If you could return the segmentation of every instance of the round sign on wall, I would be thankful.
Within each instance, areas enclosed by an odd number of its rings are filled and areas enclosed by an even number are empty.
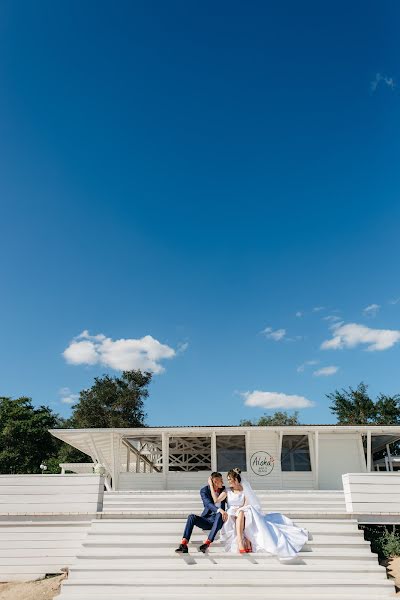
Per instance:
[[[252,455],[250,459],[250,465],[252,470],[256,475],[263,476],[267,475],[271,473],[274,467],[274,458],[268,452],[264,451],[258,451]]]

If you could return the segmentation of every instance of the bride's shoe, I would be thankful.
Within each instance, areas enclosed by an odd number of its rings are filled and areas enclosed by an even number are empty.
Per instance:
[[[244,544],[245,552],[248,553],[252,553],[252,545],[250,541],[246,537],[244,540]]]

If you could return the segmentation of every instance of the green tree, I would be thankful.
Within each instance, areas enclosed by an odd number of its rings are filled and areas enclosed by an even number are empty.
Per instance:
[[[254,421],[248,420],[242,420],[240,423],[241,426],[281,426],[300,425],[298,417],[299,413],[296,410],[291,416],[285,411],[277,411],[272,415],[263,414],[258,420]]]
[[[375,404],[376,413],[375,420],[375,424],[380,425],[396,425],[400,424],[400,395],[388,396],[381,394],[380,393]]]
[[[375,403],[368,394],[368,386],[361,382],[356,389],[350,388],[346,390],[336,391],[326,396],[332,403],[330,407],[331,412],[335,414],[339,425],[357,425],[361,424],[382,425],[391,425],[400,423],[400,395],[388,396],[380,394]]]
[[[43,406],[37,408],[33,407],[31,398],[25,397],[14,399],[7,397],[0,397],[0,472],[5,474],[14,473],[18,474],[25,473],[40,473],[40,464],[54,454],[56,450],[56,441],[47,430],[57,425],[57,417],[49,407]]]
[[[77,428],[138,427],[145,427],[144,399],[149,396],[148,387],[153,374],[147,372],[143,373],[139,370],[123,371],[121,378],[106,376],[95,378],[95,383],[91,388],[81,391],[78,403],[72,407],[73,413],[70,422],[72,427]]]

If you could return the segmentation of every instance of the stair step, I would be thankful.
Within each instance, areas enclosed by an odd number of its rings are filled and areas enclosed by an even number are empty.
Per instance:
[[[200,564],[193,560],[193,564],[188,564],[182,561],[173,561],[161,563],[157,563],[157,576],[164,577],[174,576],[179,578],[182,573],[189,573],[191,577],[198,573],[207,573],[211,574],[215,571],[232,574],[236,577],[247,577],[248,572],[273,576],[284,573],[289,577],[291,573],[295,576],[315,575],[328,576],[333,572],[340,572],[343,577],[358,577],[359,581],[362,573],[362,578],[367,575],[376,579],[376,574],[385,576],[385,568],[377,564],[362,567],[358,564],[345,565],[337,563],[333,566],[327,562],[313,565],[292,564],[288,563],[284,564],[278,562],[264,563],[261,571],[259,562],[245,559],[234,564],[227,561],[223,564],[206,563]],[[73,566],[69,568],[69,579],[102,577],[113,578],[118,581],[123,577],[134,577],[137,582],[141,576],[148,577],[155,573],[154,564],[146,565],[113,565],[109,560],[107,564],[98,564],[87,561],[89,564]]]
[[[382,590],[371,589],[364,587],[358,591],[345,586],[340,590],[339,595],[337,590],[327,590],[300,588],[296,590],[268,589],[268,600],[305,600],[321,600],[321,592],[324,600],[348,600],[386,600],[394,597],[394,591],[388,589]],[[159,598],[163,600],[175,600],[181,598],[188,599],[188,593],[185,589],[177,590],[141,589],[134,590],[134,597],[132,591],[102,590],[97,590],[93,592],[88,590],[82,591],[64,588],[56,600],[133,600],[145,600]],[[207,588],[206,592],[207,600],[215,600],[226,599],[241,600],[245,598],[266,600],[265,589],[247,589],[244,593],[243,589],[231,588],[227,590],[222,589],[214,593]],[[190,590],[190,600],[204,600],[205,590]]]
[[[128,519],[133,521],[146,519],[151,520],[162,520],[169,519],[173,520],[180,519],[186,519],[188,515],[188,511],[157,511],[137,510],[133,511],[125,510],[119,511],[106,511],[99,514],[99,519],[112,521],[117,520]],[[326,511],[314,511],[316,510],[303,511],[305,510],[297,512],[293,511],[285,511],[284,514],[296,522],[301,519],[309,519],[313,517],[317,519],[332,520],[340,519],[343,520],[347,518],[350,521],[354,520],[350,516],[350,514],[343,511],[336,512]]]
[[[262,564],[263,572],[275,571],[284,572],[316,572],[327,573],[334,572],[359,574],[364,573],[377,573],[385,577],[386,573],[385,568],[376,561],[370,562],[351,560],[334,562],[325,560],[313,561],[304,561],[296,559],[284,562],[277,560],[259,560],[258,556],[238,556],[238,560],[234,562],[229,557],[224,557],[218,560],[200,560],[183,557],[173,562],[169,559],[157,559],[147,563],[141,561],[133,564],[131,560],[122,559],[116,560],[109,559],[95,560],[91,559],[79,560],[77,564],[71,566],[69,570],[70,576],[75,573],[92,573],[98,571],[102,573],[110,572],[119,574],[125,572],[158,572],[156,573],[194,570],[203,571],[214,570],[232,572],[232,568],[236,571],[258,570]]]
[[[263,584],[282,581],[283,569],[272,569],[268,571],[253,567],[233,571],[229,568],[221,569],[220,567],[199,569],[197,565],[195,569],[173,569],[161,571],[157,570],[157,579],[162,580],[163,584],[168,585],[178,581],[188,581],[192,585],[202,586],[204,580],[229,578],[230,581],[240,583],[250,577],[252,582]],[[95,581],[99,584],[108,583],[147,585],[154,576],[154,572],[150,569],[145,571],[133,570],[119,571],[117,581],[113,570],[105,570],[101,572],[91,570],[85,571],[69,571],[69,581]],[[291,579],[298,582],[314,580],[312,582],[323,582],[328,578],[332,581],[333,577],[328,569],[317,571],[311,571],[303,567],[303,569],[285,570],[285,585],[289,584]],[[347,572],[343,571],[340,575],[340,582],[360,583],[360,574],[353,570]],[[376,572],[363,572],[362,577],[362,583],[370,582],[377,584]],[[382,578],[378,583],[386,580]]]
[[[151,540],[147,534],[112,534],[104,535],[100,533],[94,535],[90,533],[83,541],[84,546],[103,546],[107,548],[111,546],[130,547],[142,546],[143,548],[156,545],[160,548],[173,545],[178,543],[181,536],[168,534],[153,536]],[[346,536],[322,535],[316,534],[312,536],[307,545],[314,546],[333,546],[342,545],[358,547],[359,546],[370,546],[370,542],[364,540],[362,533],[356,532],[355,534]],[[205,534],[201,532],[193,534],[191,542],[196,542],[203,543]]]
[[[232,582],[231,575],[225,576],[216,573],[215,575],[196,579],[191,575],[189,581],[184,578],[164,580],[157,585],[152,580],[147,583],[125,582],[112,583],[107,581],[100,582],[89,579],[78,582],[67,580],[63,583],[63,589],[71,588],[80,586],[85,588],[87,593],[99,592],[99,595],[107,591],[113,599],[116,590],[127,591],[134,594],[136,599],[138,593],[151,590],[158,595],[164,596],[164,592],[168,591],[168,586],[176,591],[181,587],[189,595],[193,587],[211,588],[227,591],[241,588],[242,593],[247,594],[248,589],[260,587],[267,595],[273,592],[278,592],[287,588],[297,592],[302,586],[324,594],[327,589],[331,590],[336,589],[338,595],[344,588],[351,589],[358,593],[362,591],[367,594],[373,590],[382,591],[386,589],[394,592],[394,584],[388,580],[364,583],[357,580],[341,582],[336,578],[326,578],[322,581],[316,581],[312,578],[303,579],[300,586],[296,579],[279,578],[276,582],[267,578],[256,580],[248,577],[246,582],[240,581]]]
[[[109,557],[118,556],[122,558],[127,557],[134,559],[141,557],[145,558],[162,557],[174,552],[174,546],[157,547],[150,545],[146,547],[140,546],[131,546],[127,548],[119,546],[107,546],[106,548],[102,545],[84,545],[82,550],[78,556],[84,555],[99,556],[105,555]],[[300,551],[299,556],[307,558],[311,555],[335,556],[335,558],[344,557],[370,557],[376,561],[376,556],[371,553],[369,545],[353,547],[343,547],[339,545],[335,546],[316,546],[312,548],[306,548]],[[217,556],[228,554],[217,548],[211,548],[208,555],[212,557],[216,554]],[[196,546],[192,546],[191,552],[198,556],[199,553]],[[257,553],[258,556],[264,553]]]

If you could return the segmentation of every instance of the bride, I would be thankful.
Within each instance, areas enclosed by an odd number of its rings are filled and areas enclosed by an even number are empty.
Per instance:
[[[228,472],[227,478],[229,486],[228,490],[223,492],[219,495],[211,488],[214,502],[220,502],[226,498],[228,518],[225,522],[221,531],[220,539],[226,551],[243,553],[254,552],[265,552],[276,555],[280,558],[294,558],[308,540],[308,530],[295,526],[292,521],[281,513],[263,513],[258,499],[249,483],[241,478],[239,467]]]

